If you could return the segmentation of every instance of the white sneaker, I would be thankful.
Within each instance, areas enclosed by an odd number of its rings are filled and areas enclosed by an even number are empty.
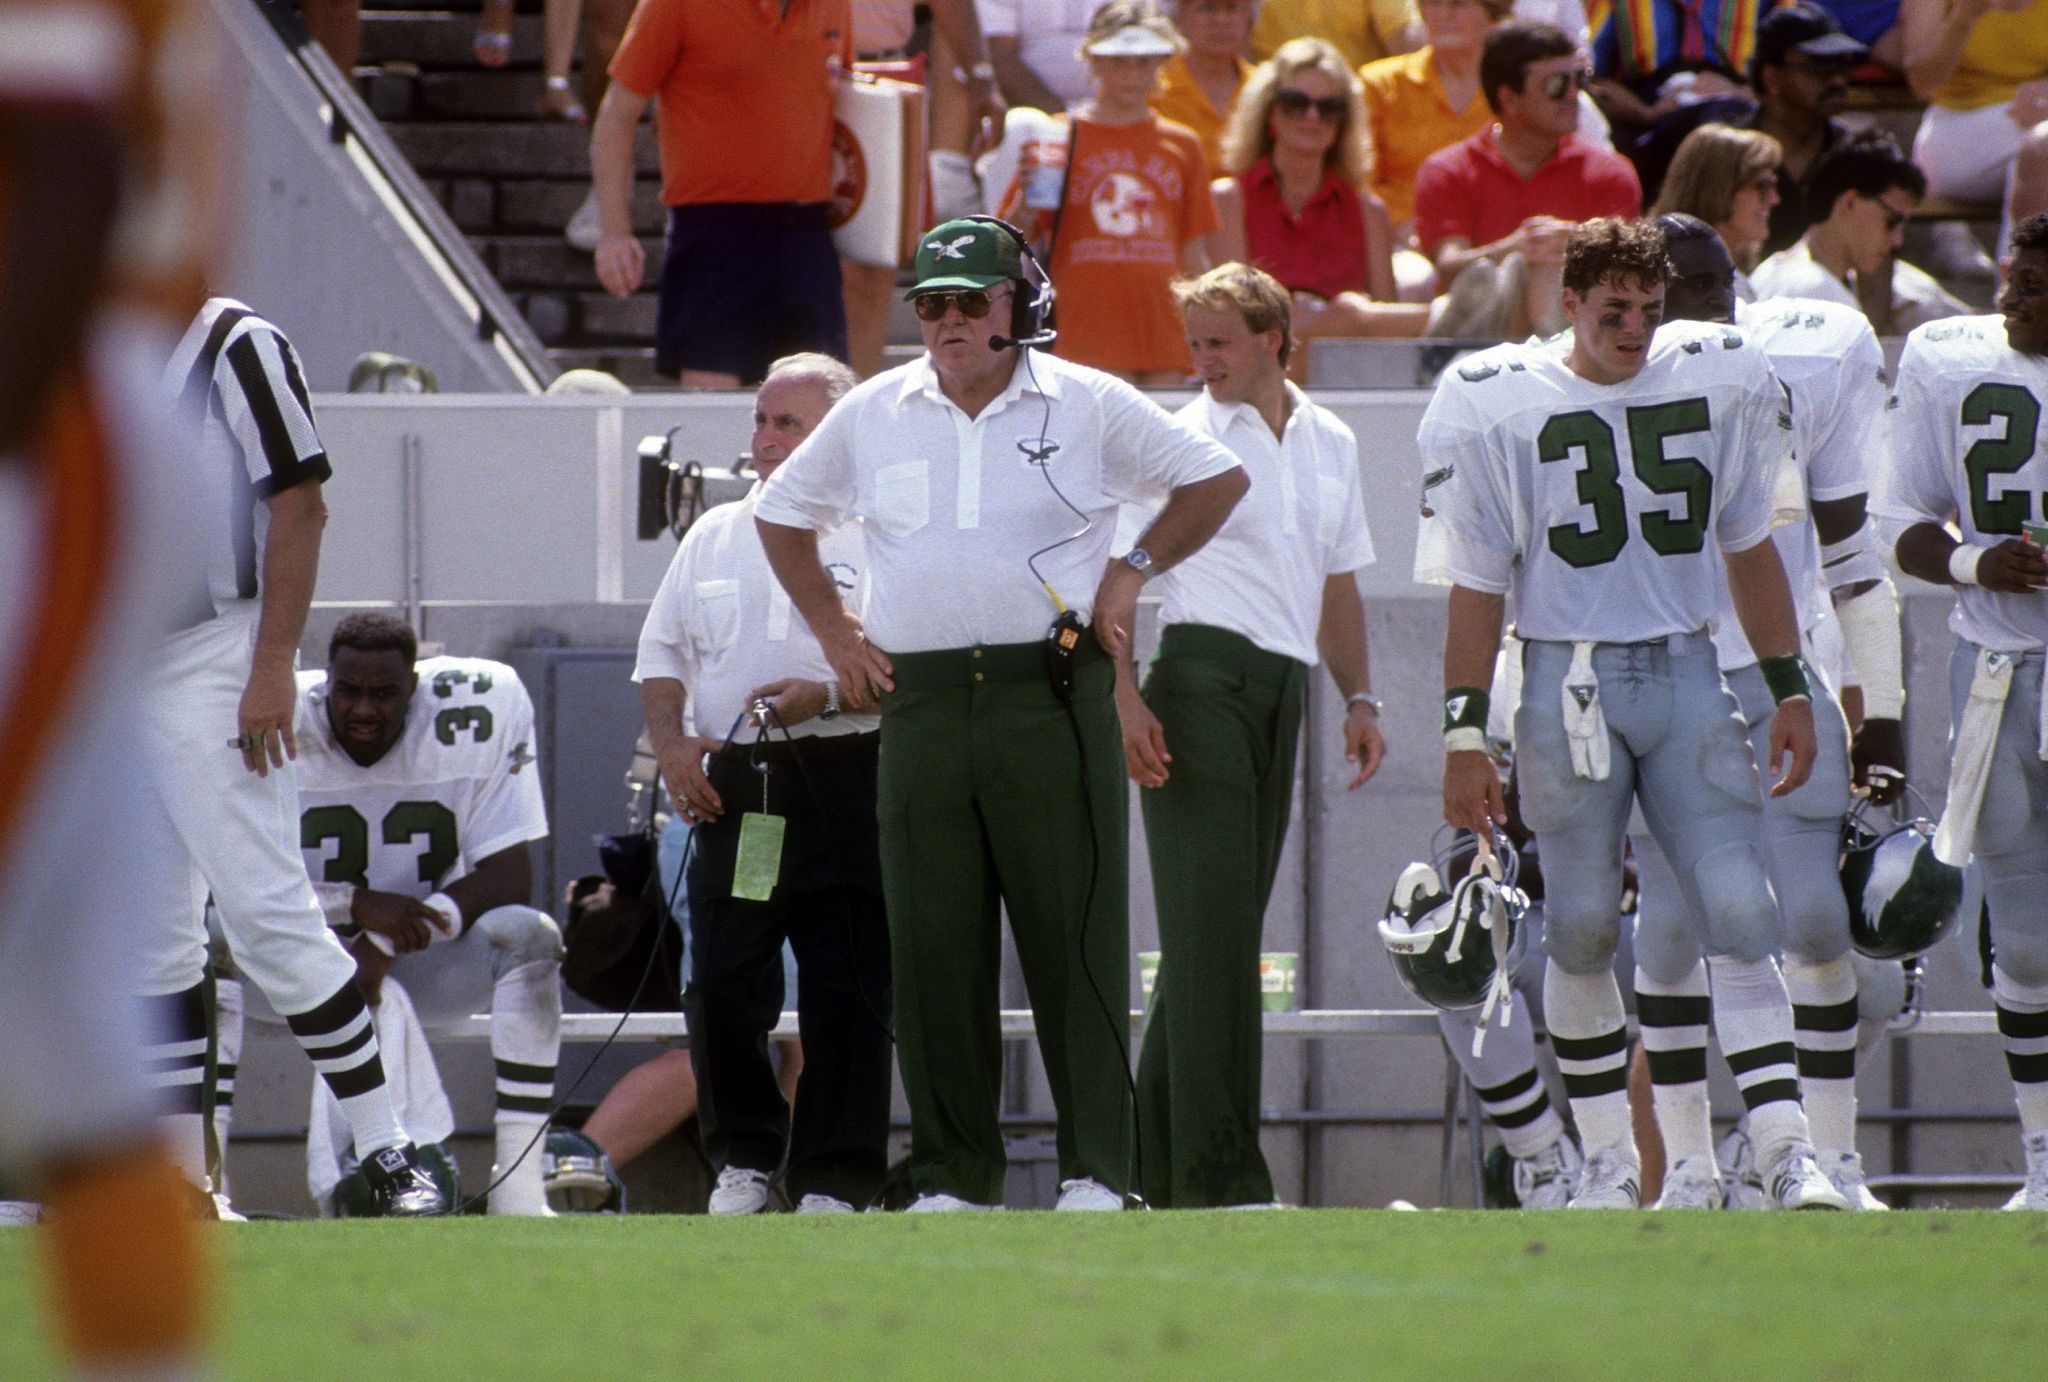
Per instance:
[[[1519,1207],[1526,1209],[1560,1209],[1568,1206],[1578,1187],[1584,1158],[1575,1142],[1567,1135],[1562,1135],[1549,1147],[1528,1158],[1512,1158],[1513,1187]]]
[[[1723,1193],[1712,1155],[1703,1153],[1682,1159],[1667,1172],[1660,1197],[1653,1207],[1658,1210],[1698,1210],[1719,1209],[1723,1208]]]
[[[1716,1160],[1724,1194],[1723,1208],[1736,1211],[1760,1211],[1767,1207],[1762,1177],[1755,1164],[1754,1147],[1744,1126],[1737,1124],[1716,1146]]]
[[[2048,1130],[2025,1137],[2023,1141],[2027,1164],[2027,1180],[2003,1207],[2007,1210],[2023,1210],[2048,1211]]]
[[[827,1195],[816,1193],[810,1193],[802,1196],[794,1212],[799,1215],[822,1214],[851,1214],[856,1212],[854,1206],[847,1201]]]
[[[0,1200],[0,1227],[15,1226],[31,1226],[40,1222],[40,1205],[34,1202],[14,1200]]]
[[[565,240],[574,248],[585,253],[594,252],[600,242],[601,234],[599,213],[594,185],[582,203],[572,215],[563,232]]]
[[[708,1212],[712,1215],[727,1216],[749,1215],[761,1212],[766,1207],[769,1197],[770,1177],[767,1173],[742,1167],[728,1166],[719,1173],[715,1187],[709,1198]]]
[[[922,1193],[905,1209],[906,1213],[990,1212],[999,1207],[969,1201],[943,1192]]]
[[[215,1190],[211,1196],[217,1221],[224,1222],[247,1222],[247,1218],[234,1208],[228,1196]]]
[[[1618,1149],[1605,1147],[1584,1161],[1578,1189],[1569,1202],[1568,1209],[1635,1209],[1640,1207],[1639,1165]]]
[[[1842,1211],[1849,1207],[1848,1202],[1821,1170],[1809,1145],[1795,1141],[1780,1155],[1765,1177],[1767,1200],[1771,1207],[1786,1210],[1819,1210]]]
[[[1865,1212],[1889,1212],[1890,1206],[1877,1198],[1867,1185],[1860,1154],[1852,1151],[1816,1152],[1816,1161],[1832,1185],[1844,1198],[1850,1210]]]
[[[1055,1212],[1090,1212],[1121,1211],[1125,1208],[1124,1197],[1093,1178],[1084,1177],[1062,1181],[1055,1208]]]

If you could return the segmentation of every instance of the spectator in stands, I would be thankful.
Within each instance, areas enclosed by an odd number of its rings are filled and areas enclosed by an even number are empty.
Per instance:
[[[1286,42],[1303,37],[1318,37],[1334,45],[1351,68],[1418,49],[1427,39],[1415,0],[1264,0],[1251,37],[1251,53],[1256,62],[1270,59]]]
[[[1090,72],[1080,50],[1099,0],[976,0],[990,58],[1002,96],[1010,107],[1027,107],[1055,114],[1088,98],[1092,88]]]
[[[1495,116],[1481,89],[1480,56],[1489,29],[1509,18],[1513,0],[1422,0],[1420,10],[1429,43],[1416,51],[1367,64],[1360,72],[1370,124],[1374,163],[1371,190],[1385,205],[1397,233],[1405,243],[1413,228],[1416,178],[1424,161],[1438,151],[1489,128]]]
[[[1253,68],[1243,57],[1251,24],[1258,9],[1257,0],[1168,0],[1168,13],[1186,41],[1187,49],[1166,62],[1152,107],[1156,114],[1189,127],[1201,142],[1204,156],[1212,168],[1221,166],[1221,139],[1240,89]]]
[[[1692,132],[1680,146],[1650,216],[1680,213],[1693,216],[1711,226],[1727,248],[1737,270],[1737,297],[1746,301],[1752,296],[1742,275],[1756,266],[1768,237],[1773,210],[1781,198],[1778,181],[1783,152],[1775,138],[1760,132],[1710,123]]]
[[[1934,195],[1964,201],[2002,200],[2001,253],[2017,220],[2048,210],[2048,0],[1905,0],[1901,7],[1907,78],[1914,94],[1929,103],[1915,137],[1913,152]]]
[[[809,350],[845,358],[847,347],[839,268],[826,219],[831,193],[832,94],[829,61],[851,55],[843,5],[827,0],[788,0],[783,19],[754,4],[642,0],[621,44],[591,136],[591,162],[602,227],[595,268],[607,291],[628,297],[644,280],[644,253],[630,223],[634,129],[649,101],[660,94],[657,128],[669,225],[656,331],[656,370],[690,388],[735,388],[761,379],[776,356]]]
[[[1807,192],[1813,224],[1797,244],[1764,260],[1751,277],[1757,298],[1810,297],[1861,307],[1879,335],[1902,334],[1927,321],[1968,311],[1920,269],[1893,258],[1902,243],[1904,228],[1927,191],[1925,177],[1887,135],[1874,131],[1862,133],[1825,155],[1815,169]]]
[[[1846,100],[1850,74],[1868,52],[1861,43],[1844,33],[1834,17],[1815,4],[1796,2],[1769,12],[1759,29],[1749,72],[1756,100],[1737,104],[1701,103],[1665,119],[1631,151],[1648,198],[1656,200],[1674,154],[1691,132],[1708,122],[1758,130],[1775,138],[1782,152],[1778,204],[1772,213],[1766,249],[1774,253],[1796,243],[1810,223],[1806,210],[1805,186],[1820,155],[1849,138],[1851,131],[1836,118]]]
[[[1764,6],[1753,0],[1630,0],[1608,5],[1591,32],[1596,97],[1616,124],[1618,136],[1630,137],[1688,104],[1745,95],[1741,84],[1754,50],[1757,21]]]
[[[609,69],[633,13],[634,0],[545,0],[543,31],[543,66],[546,79],[541,103],[543,116],[569,118],[568,107],[581,107],[580,121],[599,108],[609,80]],[[600,231],[596,194],[593,186],[565,225],[564,237],[573,248],[591,254],[597,247]],[[579,19],[583,43],[583,60],[574,91],[568,86]]]
[[[360,47],[360,0],[303,0],[303,17],[309,31],[344,76],[349,76],[355,67]]]
[[[1014,181],[999,213],[1034,239],[1060,293],[1058,355],[1148,386],[1183,382],[1192,368],[1183,325],[1169,285],[1180,272],[1199,273],[1207,266],[1204,239],[1217,227],[1206,162],[1191,130],[1155,115],[1148,106],[1164,61],[1182,50],[1185,42],[1152,0],[1112,0],[1094,12],[1083,49],[1095,81],[1095,95],[1068,120],[1065,177],[1052,206],[1037,204],[1022,177]]]
[[[1252,73],[1225,138],[1225,176],[1213,184],[1219,227],[1211,243],[1215,262],[1241,261],[1262,269],[1289,290],[1295,301],[1292,335],[1417,336],[1427,320],[1426,306],[1395,302],[1391,226],[1385,206],[1366,188],[1372,161],[1360,82],[1334,47],[1318,38],[1293,39]]]
[[[1462,303],[1498,305],[1533,294],[1545,303],[1545,320],[1534,324],[1538,329],[1553,326],[1566,239],[1577,223],[1603,216],[1635,217],[1642,203],[1634,169],[1618,154],[1584,144],[1574,135],[1580,115],[1578,91],[1588,77],[1570,37],[1553,26],[1511,20],[1494,28],[1485,38],[1480,65],[1482,89],[1498,123],[1431,156],[1423,164],[1416,187],[1416,234],[1421,250],[1433,259],[1441,283]],[[1482,273],[1492,286],[1459,288],[1461,274]]]

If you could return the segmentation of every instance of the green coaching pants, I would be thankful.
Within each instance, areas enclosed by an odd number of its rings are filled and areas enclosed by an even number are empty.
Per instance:
[[[1137,1072],[1145,1192],[1155,1207],[1199,1208],[1271,1202],[1275,1194],[1259,1144],[1263,1009],[1258,974],[1263,919],[1287,830],[1306,683],[1304,664],[1261,649],[1237,633],[1200,624],[1168,625],[1143,689],[1173,759],[1167,783],[1141,793],[1162,952]]]
[[[1008,911],[1058,1121],[1057,1146],[1061,1178],[1091,1177],[1120,1192],[1132,1179],[1128,1035],[1127,800],[1110,662],[1090,635],[1080,643],[1073,713],[1086,747],[1085,772],[1070,717],[1049,689],[1042,644],[1007,645],[893,655],[895,689],[882,697],[879,794],[880,850],[894,969],[897,1051],[912,1120],[911,1179],[918,1193],[946,1193],[981,1204],[1001,1203],[1007,1162],[998,1116],[1003,1070],[999,1020],[999,902]]]

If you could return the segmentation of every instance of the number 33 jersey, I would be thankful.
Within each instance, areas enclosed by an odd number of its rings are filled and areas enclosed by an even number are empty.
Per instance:
[[[546,837],[548,826],[534,751],[534,712],[528,695],[511,667],[484,659],[436,657],[417,663],[418,681],[399,740],[376,764],[362,768],[342,751],[329,725],[325,672],[300,672],[298,775],[302,850],[309,875],[317,882],[345,882],[423,899],[489,856],[516,844]]]
[[[1540,343],[1496,346],[1452,365],[1439,382],[1418,436],[1424,472],[1416,578],[1514,597],[1516,630],[1526,640],[1634,642],[1707,628],[1716,612],[1716,584],[1723,581],[1715,553],[1744,551],[1769,536],[1772,486],[1790,451],[1790,407],[1761,350],[1736,327],[1679,321],[1659,328],[1643,368],[1631,380],[1602,386],[1572,373],[1562,354]]]
[[[1871,507],[1888,528],[1958,520],[1964,543],[1988,547],[2024,534],[2022,524],[2048,521],[2048,440],[2043,433],[2043,404],[2048,401],[2048,360],[2011,349],[2001,316],[1982,316],[1933,322],[1910,333],[1901,358],[1889,415],[1892,422],[1891,463],[1876,486]],[[2039,593],[1996,593],[1977,586],[1960,586],[1950,623],[1957,635],[1984,648],[2012,653],[2048,644],[2048,599]]]

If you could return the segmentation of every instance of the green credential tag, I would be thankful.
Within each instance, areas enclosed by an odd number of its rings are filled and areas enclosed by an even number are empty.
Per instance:
[[[732,896],[745,900],[766,901],[771,897],[778,877],[786,823],[783,817],[750,811],[743,815],[732,889]]]

